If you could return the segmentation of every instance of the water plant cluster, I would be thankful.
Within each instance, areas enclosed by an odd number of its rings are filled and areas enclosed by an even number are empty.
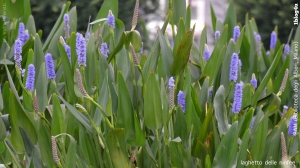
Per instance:
[[[46,40],[42,42],[43,30],[37,30],[34,23],[35,19],[31,14],[30,1],[6,0],[1,2],[6,10],[0,22],[1,37],[0,42],[0,113],[0,163],[8,167],[58,167],[62,168],[81,167],[196,167],[203,168],[218,167],[271,166],[280,167],[284,165],[299,167],[300,161],[300,141],[298,113],[299,54],[300,26],[291,29],[289,40],[284,42],[277,38],[279,33],[276,26],[270,34],[270,46],[266,47],[262,44],[259,32],[260,25],[256,25],[254,18],[245,17],[245,25],[241,25],[236,19],[233,1],[230,1],[225,20],[221,21],[217,19],[212,4],[210,8],[213,34],[208,34],[208,27],[204,26],[198,44],[194,39],[195,25],[191,25],[191,7],[186,5],[186,1],[176,0],[169,1],[169,8],[163,26],[157,28],[156,41],[150,42],[145,28],[143,32],[135,30],[136,24],[146,24],[138,18],[139,0],[136,1],[131,30],[126,30],[123,22],[118,17],[118,0],[105,0],[94,21],[83,23],[77,23],[77,15],[81,14],[68,2],[62,6],[61,13]],[[88,24],[85,34],[77,31],[78,24]],[[208,48],[207,41],[208,36],[213,36],[215,40],[213,48]],[[166,27],[171,26],[171,37],[166,34]],[[144,44],[151,47],[148,51],[144,49]]]

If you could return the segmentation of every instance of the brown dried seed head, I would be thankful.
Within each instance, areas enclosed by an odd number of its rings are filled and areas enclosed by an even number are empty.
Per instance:
[[[282,83],[280,89],[281,92],[283,92],[286,86],[287,81],[288,77],[289,71],[290,70],[286,69]]]
[[[59,157],[58,159],[56,144],[55,137],[53,136],[51,137],[52,143],[52,153],[55,164],[56,163],[60,162],[59,161]]]
[[[282,161],[284,161],[288,160],[287,152],[286,147],[286,143],[285,138],[283,132],[281,132],[281,140],[282,154]]]
[[[33,100],[34,112],[38,113],[39,112],[38,103],[37,97],[36,94],[36,90],[35,93],[33,97]]]
[[[169,108],[171,109],[175,106],[174,101],[174,87],[172,88],[170,88],[169,99]]]
[[[139,5],[139,0],[136,0],[136,4],[135,5],[133,17],[132,22],[132,28],[134,31],[134,29],[137,24],[138,15]]]
[[[130,44],[130,49],[133,57],[134,63],[135,65],[139,65],[139,61],[136,54],[134,50],[134,48],[132,44]]]
[[[78,84],[78,86],[80,90],[83,95],[83,96],[87,96],[87,93],[85,89],[84,88],[82,81],[82,77],[80,72],[79,69],[76,69],[77,78]]]

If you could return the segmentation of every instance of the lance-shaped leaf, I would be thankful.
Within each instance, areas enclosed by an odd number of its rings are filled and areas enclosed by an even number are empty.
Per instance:
[[[171,75],[178,75],[185,67],[189,59],[189,57],[193,42],[193,37],[195,28],[195,24],[192,30],[191,28],[186,34],[185,34],[180,42],[179,46],[177,49],[176,54],[174,58],[174,61],[171,68]]]
[[[237,153],[238,145],[237,141],[238,139],[238,124],[236,121],[230,128],[228,131],[222,139],[214,157],[213,163],[212,167],[235,167],[235,162]]]
[[[146,85],[144,101],[145,102],[144,107],[144,117],[146,126],[150,128],[151,129],[157,129],[161,127],[163,123],[162,110],[162,105],[160,95],[159,86],[155,78],[155,74],[152,72],[151,72]]]
[[[28,136],[25,130],[21,127],[19,128],[22,136],[26,153],[28,163],[27,161],[26,164],[30,165],[32,159],[34,167],[42,167],[42,161],[40,152],[38,148],[33,143]]]
[[[218,122],[218,127],[220,134],[225,134],[228,130],[228,125],[227,112],[227,108],[225,102],[225,89],[223,85],[221,85],[217,91],[215,96],[214,99],[214,103],[215,115]]]
[[[282,53],[282,52],[284,45],[281,45],[281,46],[275,57],[275,58],[267,72],[257,89],[253,97],[252,102],[252,106],[256,106],[258,100],[267,84],[269,80],[272,76],[279,61],[281,57]]]
[[[117,83],[118,93],[118,109],[116,126],[119,128],[124,128],[126,140],[128,140],[134,138],[135,134],[134,123],[134,112],[131,100],[130,94],[127,87],[126,83],[121,72],[119,70],[117,77],[118,85]]]

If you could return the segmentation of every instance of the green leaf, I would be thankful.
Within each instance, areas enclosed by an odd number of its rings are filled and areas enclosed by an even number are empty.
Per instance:
[[[19,151],[24,151],[24,144],[19,140],[23,138],[22,137],[19,130],[19,127],[23,127],[24,129],[27,133],[33,143],[36,143],[37,141],[37,136],[36,131],[34,127],[29,118],[29,116],[33,117],[34,113],[28,114],[23,109],[18,102],[15,96],[14,97],[12,91],[10,94],[10,98],[9,102],[10,106],[9,108],[10,110],[10,114],[9,119],[11,124],[12,132],[11,130],[12,138],[12,143],[18,152]]]
[[[62,23],[64,14],[67,13],[68,10],[71,3],[72,2],[67,2],[67,3],[63,5],[60,15],[57,20],[51,31],[48,36],[43,46],[43,51],[46,51],[48,48],[54,36],[60,27]],[[57,43],[57,40],[55,40],[55,43]]]
[[[240,138],[244,137],[245,133],[250,127],[253,117],[254,112],[254,108],[251,108],[246,112],[245,117],[245,118],[242,124],[239,129],[239,136]]]
[[[207,168],[211,168],[211,164],[210,157],[209,155],[206,155],[205,160],[205,167]]]
[[[58,43],[58,48],[60,53],[60,57],[62,61],[62,66],[64,74],[64,76],[66,84],[65,86],[66,92],[69,96],[69,101],[72,103],[74,103],[76,99],[76,96],[74,90],[73,72],[71,68],[70,62],[68,58],[67,54],[61,42]],[[76,60],[72,60],[76,58],[72,56],[73,57],[71,59],[73,64],[73,61],[76,62]],[[74,34],[73,32],[71,38],[74,38]]]
[[[0,118],[0,141],[3,141],[6,137],[6,127],[4,123],[2,118]]]
[[[155,71],[157,67],[157,64],[160,53],[160,49],[159,40],[157,39],[151,49],[151,52],[148,59],[146,61],[143,67],[144,80],[145,79],[147,80],[149,75],[151,71]],[[161,30],[164,35],[167,26],[171,18],[173,10],[169,10],[169,12],[166,21],[165,21],[163,26]]]
[[[160,93],[159,88],[159,86],[156,80],[155,75],[153,72],[151,72],[146,84],[144,99],[144,100],[146,103],[144,105],[144,118],[146,126],[154,130],[159,128],[162,127],[163,122],[162,113],[162,105],[160,95],[157,93]]]
[[[185,67],[189,59],[189,57],[191,49],[193,42],[193,37],[195,28],[195,24],[192,30],[191,28],[184,36],[183,36],[181,40],[178,48],[177,49],[176,54],[174,58],[174,61],[171,68],[171,75],[178,75]]]
[[[179,19],[182,18],[186,18],[186,1],[178,0],[173,0],[173,7],[172,5],[173,9],[173,23],[177,25],[178,26]]]
[[[26,25],[27,29],[28,29],[28,33],[31,35],[35,35],[36,33],[35,23],[34,19],[32,15],[30,15],[28,19],[28,21]]]
[[[42,63],[39,72],[37,79],[36,91],[37,95],[36,93],[37,98],[39,111],[43,113],[45,110],[47,103],[48,100],[47,95],[47,88],[48,80],[46,76],[45,63]]]
[[[14,148],[14,147],[7,138],[6,140],[5,138],[4,143],[5,145],[7,150],[8,150],[9,153],[12,158],[12,162],[13,164],[19,166],[17,167],[21,167],[19,158],[17,152]]]
[[[228,92],[228,91],[230,87],[230,82],[232,82],[228,79],[230,79],[230,70],[231,58],[233,53],[238,53],[236,52],[235,51],[235,44],[233,40],[234,39],[231,39],[228,44],[226,52],[225,57],[222,63],[221,80],[221,84],[225,87],[223,88],[228,88],[226,92]]]
[[[118,0],[104,0],[104,2],[103,2],[101,7],[97,15],[96,20],[103,18],[107,18],[109,10],[111,10],[115,17],[116,18],[118,18]],[[97,32],[95,31],[97,30],[99,25],[97,23],[93,28],[93,32]]]
[[[128,155],[126,151],[126,146],[125,133],[123,129],[119,129],[117,128],[115,129],[110,131],[106,137],[107,147],[109,150],[110,157],[112,158],[113,167],[118,168],[130,167],[129,166],[129,164]]]
[[[26,153],[27,159],[26,165],[30,165],[31,161],[32,159],[34,167],[42,167],[42,160],[40,152],[38,148],[33,143],[28,136],[25,130],[21,127],[19,128],[22,136]]]
[[[135,52],[140,52],[140,51],[142,47],[142,42],[140,34],[137,30],[132,30],[134,31],[126,32],[125,33],[126,36],[125,41],[125,46],[128,51],[131,48],[129,47],[131,42],[132,46],[133,45]]]
[[[223,85],[221,85],[217,91],[215,96],[214,99],[214,105],[215,115],[218,122],[218,127],[220,134],[225,134],[228,130],[229,129],[228,126],[227,112],[227,108],[225,102],[226,97],[225,94],[225,89]]]
[[[254,94],[251,105],[254,106],[256,106],[258,100],[267,84],[269,80],[272,76],[279,61],[281,57],[282,52],[284,45],[281,45],[281,46],[275,57],[275,58],[267,72],[260,84],[256,90],[256,92]]]
[[[44,53],[43,54],[42,44],[41,40],[38,34],[33,34],[35,35],[34,38],[34,66],[35,64],[36,75],[37,75],[41,74],[39,73],[41,66],[42,63],[45,62]]]
[[[7,77],[9,81],[10,88],[13,92],[19,104],[21,104],[20,101],[20,99],[17,91],[13,81],[11,77],[10,73],[7,67],[7,65],[5,65],[5,68],[7,73]]]
[[[183,164],[183,160],[185,159],[182,159],[186,156],[185,153],[183,146],[180,140],[179,142],[172,141],[170,143],[170,150],[171,160],[172,166],[177,167],[184,167]]]
[[[0,88],[0,111],[2,111],[4,107],[3,101],[2,90]]]
[[[38,144],[42,144],[42,146],[40,149],[41,154],[43,163],[46,167],[55,167],[56,165],[54,162],[52,154],[52,152],[48,150],[52,148],[51,137],[50,128],[45,123],[40,120],[39,119],[38,126]]]
[[[233,0],[230,0],[228,10],[227,8],[227,13],[224,21],[224,25],[228,24],[228,31],[227,29],[228,33],[227,40],[228,42],[233,36],[233,30],[236,25],[237,25],[236,20],[236,15],[235,11],[234,4]]]
[[[24,23],[28,23],[30,19],[29,17],[32,17],[31,12],[30,0],[24,0],[24,11],[23,15]]]
[[[167,77],[171,76],[170,75],[170,72],[171,66],[173,62],[172,50],[171,49],[166,40],[166,39],[163,34],[161,30],[159,28],[158,31],[158,36],[159,40],[162,53],[162,57],[164,65],[165,71],[167,73]]]
[[[211,18],[213,31],[216,32],[217,28],[216,30],[216,23],[217,19],[212,5],[210,2],[210,8]]]
[[[235,163],[237,153],[238,145],[238,141],[237,143],[238,137],[238,123],[236,122],[234,122],[228,131],[222,139],[214,157],[212,167],[234,167],[236,166]]]
[[[192,6],[188,5],[186,11],[187,12],[186,15],[185,22],[186,30],[190,29],[191,23],[191,7]]]
[[[66,158],[66,167],[71,168],[76,167],[75,164],[76,166],[76,161],[75,163],[74,159],[76,156],[76,140],[70,135],[68,135],[70,140],[69,147],[68,145],[68,150],[66,154],[67,155]]]
[[[61,133],[65,132],[64,120],[64,116],[62,110],[61,105],[57,96],[55,95],[57,94],[53,94],[52,97],[52,105],[53,103],[52,110],[52,116],[51,131],[53,136],[57,135]]]
[[[248,129],[246,130],[245,131],[243,135],[242,142],[242,143],[239,150],[237,162],[237,168],[242,168],[245,166],[241,164],[241,161],[246,161],[247,151],[249,139],[251,134],[250,135],[250,130]]]
[[[118,111],[116,127],[120,128],[124,128],[125,136],[126,140],[129,140],[134,138],[135,134],[134,116],[134,112],[131,100],[130,94],[127,87],[126,83],[121,72],[119,70],[117,78],[118,84],[117,83],[118,91]]]
[[[129,140],[126,142],[132,146],[138,147],[140,146],[144,146],[146,142],[145,135],[144,137],[144,132],[142,130],[140,126],[140,121],[139,121],[137,116],[135,112],[134,116],[134,120],[135,132],[135,137],[131,140]]]
[[[265,115],[260,122],[258,126],[258,129],[255,135],[255,136],[252,140],[253,145],[250,149],[250,150],[253,160],[262,160],[263,152],[265,148],[266,140],[268,128],[268,117]]]
[[[206,65],[203,73],[201,78],[208,76],[210,77],[210,85],[211,85],[216,76],[217,73],[219,68],[224,60],[225,46],[222,46],[227,43],[227,31],[228,27],[226,24],[215,46],[215,48],[212,53],[211,56]]]
[[[11,19],[16,19],[22,17],[24,13],[24,1],[18,0],[19,1],[12,2],[12,0],[3,0],[5,1],[5,5],[6,9],[4,9],[6,12],[6,17],[7,17]],[[1,8],[4,8],[4,4],[3,7]]]
[[[62,95],[58,95],[59,98],[62,102],[63,100],[63,102],[69,110],[80,123],[83,124],[88,131],[92,132],[91,124],[90,123],[89,119],[85,118],[87,117],[81,113],[75,108],[70,104],[62,97],[60,96]]]

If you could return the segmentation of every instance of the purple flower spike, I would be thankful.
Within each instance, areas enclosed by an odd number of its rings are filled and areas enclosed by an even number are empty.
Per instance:
[[[267,51],[266,54],[267,57],[271,56],[270,55],[270,51]]]
[[[86,65],[86,43],[84,37],[83,38],[82,34],[78,33],[76,35],[76,50],[78,57],[78,65],[81,66],[81,65],[85,67]]]
[[[30,35],[29,34],[27,30],[25,30],[25,26],[24,23],[20,22],[19,24],[18,35],[18,40],[19,38],[22,43],[23,46],[27,40],[28,40]]]
[[[179,91],[178,95],[177,96],[178,100],[178,104],[182,109],[182,110],[185,114],[186,108],[186,106],[185,95],[183,91]]]
[[[64,20],[65,28],[64,26],[65,34],[65,39],[69,38],[69,32],[70,28],[69,21],[69,15],[68,14],[64,14]]]
[[[288,134],[291,136],[296,136],[297,132],[297,119],[298,121],[297,116],[293,116],[290,118],[290,122],[288,130]]]
[[[250,80],[250,84],[255,88],[257,88],[257,82],[254,72],[252,75],[252,79]]]
[[[18,34],[18,38],[21,39],[23,38],[23,35],[25,31],[25,26],[23,22],[20,22],[19,25]]]
[[[242,103],[242,98],[243,92],[242,83],[237,83],[235,87],[234,98],[234,100],[232,106],[232,112],[237,113],[235,114],[239,113],[240,109],[241,111]]]
[[[34,89],[35,75],[35,68],[33,64],[30,64],[28,67],[28,71],[27,76],[25,88],[31,91],[35,90]]]
[[[261,55],[261,36],[257,33],[255,33],[256,45],[257,54],[260,55]]]
[[[273,50],[274,50],[276,44],[277,38],[277,36],[275,32],[273,31],[271,34],[270,45],[270,49]]]
[[[109,10],[109,13],[107,19],[109,20],[107,21],[108,25],[109,26],[113,28],[115,28],[115,18],[111,10]]]
[[[284,47],[284,54],[286,55],[290,54],[290,48],[289,44],[286,44]]]
[[[208,51],[208,47],[206,43],[205,46],[205,50],[203,52],[203,59],[207,62],[209,59],[211,54],[209,50]]]
[[[209,97],[212,98],[213,91],[213,87],[212,86],[209,90]]]
[[[107,43],[102,43],[100,47],[100,51],[105,58],[109,57],[108,56],[109,50]]]
[[[216,31],[214,35],[215,36],[215,40],[218,40],[220,36],[220,31]]]
[[[233,37],[234,43],[236,43],[238,38],[240,35],[240,27],[239,26],[235,26],[234,29],[233,33]]]
[[[64,47],[68,57],[68,58],[71,63],[71,50],[70,46],[65,43],[64,42]]]
[[[254,121],[255,121],[255,117],[252,117],[251,124],[250,122],[250,127],[249,127],[251,131],[253,129]]]
[[[175,81],[173,77],[170,77],[168,84],[170,90],[171,89],[175,87]]]
[[[233,52],[231,59],[230,69],[230,73],[229,80],[232,81],[236,82],[238,77],[238,71],[239,63],[239,59],[238,54],[234,53]]]
[[[55,69],[54,64],[52,57],[53,56],[49,53],[48,52],[45,56],[45,61],[47,73],[48,79],[55,79],[56,77],[56,76],[55,72],[54,67]]]
[[[21,71],[22,67],[21,69],[22,54],[21,56],[22,50],[22,41],[19,39],[18,38],[15,42],[14,49],[14,56],[15,64]]]

